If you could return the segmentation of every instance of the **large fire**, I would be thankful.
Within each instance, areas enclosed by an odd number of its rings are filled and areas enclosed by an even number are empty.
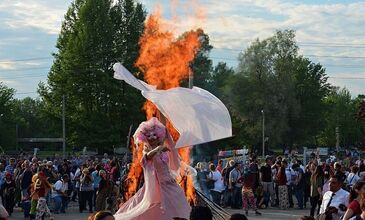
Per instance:
[[[159,11],[146,20],[144,33],[140,39],[140,56],[135,64],[143,72],[145,81],[149,84],[157,86],[157,89],[168,89],[178,87],[183,79],[187,79],[191,73],[190,64],[193,60],[200,45],[199,37],[202,30],[190,31],[185,33],[176,39],[173,33],[162,29],[160,15]],[[128,176],[131,181],[128,190],[128,195],[131,196],[137,190],[139,178],[143,172],[139,164],[142,147],[138,149],[134,148],[133,163]],[[189,202],[195,202],[195,193],[191,176],[184,174],[182,169],[181,177],[177,180],[183,188],[189,201]],[[159,116],[157,109],[151,102],[146,102],[144,108],[148,119],[154,116]],[[185,163],[190,164],[190,147],[179,148],[179,153],[182,159]],[[174,140],[178,140],[179,134],[167,120],[166,125]]]

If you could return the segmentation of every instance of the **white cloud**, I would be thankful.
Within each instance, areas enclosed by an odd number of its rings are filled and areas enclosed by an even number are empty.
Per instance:
[[[201,0],[201,7],[204,8],[207,15],[207,19],[203,21],[194,17],[194,9],[191,10],[190,15],[181,15],[180,19],[173,21],[168,21],[170,28],[172,25],[177,34],[193,28],[202,27],[209,35],[213,46],[217,48],[227,48],[236,49],[225,54],[222,61],[231,62],[231,59],[235,59],[239,52],[236,50],[241,50],[248,46],[251,42],[257,38],[263,39],[272,36],[275,30],[292,29],[296,30],[296,39],[299,43],[344,44],[353,44],[353,47],[328,47],[312,45],[300,45],[300,53],[305,55],[334,56],[344,56],[365,57],[365,52],[364,48],[357,48],[355,44],[363,44],[365,47],[365,1],[360,1],[354,2],[344,1],[340,3],[333,4],[329,1],[310,4],[300,1],[295,2],[290,0],[235,0],[225,1],[217,0],[207,1]],[[360,65],[365,59],[349,59],[329,57],[309,57],[312,61],[319,62],[325,65]],[[331,81],[337,85],[344,86],[357,94],[360,92],[365,93],[363,86],[365,81],[354,82],[354,80],[338,79],[331,79]],[[349,76],[353,71],[345,74]]]
[[[9,61],[1,60],[0,63],[0,70],[12,70],[16,68],[16,63],[11,61]]]
[[[11,17],[7,17],[6,21],[0,22],[11,28],[20,29],[26,27],[31,27],[38,28],[50,34],[55,34],[59,33],[63,16],[66,11],[68,4],[72,1],[57,1],[53,0],[49,1],[41,0],[29,0],[25,1],[15,0],[2,0],[0,3],[0,13],[6,14],[4,13],[10,14]]]

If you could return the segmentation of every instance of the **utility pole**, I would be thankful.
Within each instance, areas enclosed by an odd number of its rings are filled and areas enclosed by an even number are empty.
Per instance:
[[[340,139],[339,135],[340,137],[339,127],[337,126],[335,130],[336,134],[336,151],[339,152],[340,143]]]
[[[63,94],[62,99],[62,121],[63,137],[63,147],[62,145],[63,153],[63,157],[65,160],[66,156],[66,146],[65,131],[65,97]]]
[[[264,159],[265,155],[265,115],[264,110],[261,110],[262,116],[262,156]]]

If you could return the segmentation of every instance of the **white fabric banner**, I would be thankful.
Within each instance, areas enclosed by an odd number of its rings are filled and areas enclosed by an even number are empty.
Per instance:
[[[119,63],[113,65],[114,72],[114,79],[124,80],[124,81],[142,92],[142,95],[147,99],[154,103],[163,115],[170,120],[176,130],[179,132],[180,136],[176,144],[176,148],[195,145],[213,141],[233,136],[232,135],[232,130],[231,119],[228,111],[224,104],[216,97],[207,91],[198,87],[194,87],[191,89],[179,87],[166,90],[157,90],[155,86],[150,85],[134,77],[124,66]]]

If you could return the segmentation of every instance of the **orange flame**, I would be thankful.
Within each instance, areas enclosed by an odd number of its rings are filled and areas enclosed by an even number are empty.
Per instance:
[[[190,65],[194,58],[196,53],[200,46],[199,36],[203,30],[188,31],[176,40],[172,32],[162,30],[162,26],[160,20],[160,13],[158,12],[149,17],[145,24],[144,34],[140,37],[140,55],[135,65],[144,73],[144,78],[147,83],[155,86],[159,89],[168,89],[178,87],[181,81],[187,78],[191,72]],[[142,153],[142,148],[134,149],[133,162],[128,177],[133,180],[128,188],[129,196],[136,192],[138,180],[142,172],[139,163]],[[195,195],[192,178],[189,176],[182,178],[183,181],[179,181],[185,192],[189,202],[195,202]],[[158,116],[159,112],[152,102],[147,101],[144,106],[146,113],[148,119],[154,116]],[[190,147],[180,148],[179,153],[182,159],[185,163],[190,164]],[[175,141],[179,138],[179,134],[167,120],[166,126]]]

